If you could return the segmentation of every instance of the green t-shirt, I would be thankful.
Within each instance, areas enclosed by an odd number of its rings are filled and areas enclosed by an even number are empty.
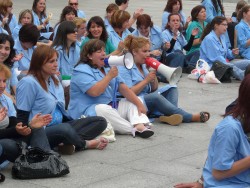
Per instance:
[[[109,38],[108,38],[106,42],[105,43],[105,49],[106,55],[110,54],[111,53],[116,50],[116,49],[111,42]],[[91,39],[87,37],[86,37],[83,41],[81,45],[81,50],[82,50],[84,45]]]
[[[195,28],[199,28],[199,33],[197,35],[196,37],[195,35],[195,39],[201,38],[202,33],[207,24],[207,22],[204,22],[204,29],[202,26],[199,22],[195,21],[192,21],[188,26],[188,28],[186,30],[186,39],[188,42],[191,36],[192,32],[192,30]],[[200,44],[197,44],[199,45],[192,46],[190,50],[186,53],[189,54],[197,50],[199,50],[200,46]]]

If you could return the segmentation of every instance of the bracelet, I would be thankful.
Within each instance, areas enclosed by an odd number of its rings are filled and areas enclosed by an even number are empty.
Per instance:
[[[30,123],[31,123],[31,122],[32,121],[28,122],[27,128],[28,127],[31,129],[33,129]]]
[[[204,181],[200,178],[196,181],[200,184],[203,185],[204,183]]]

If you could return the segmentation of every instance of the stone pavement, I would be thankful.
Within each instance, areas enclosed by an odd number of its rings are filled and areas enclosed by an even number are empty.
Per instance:
[[[156,121],[153,128],[156,134],[150,139],[133,138],[128,135],[117,135],[117,141],[108,145],[106,149],[102,151],[96,150],[88,150],[76,153],[71,156],[63,156],[67,161],[70,167],[71,172],[66,176],[61,178],[34,180],[15,180],[11,178],[11,165],[2,172],[6,175],[6,181],[0,185],[0,187],[38,188],[49,187],[67,187],[78,188],[82,187],[97,188],[125,188],[132,187],[169,188],[179,182],[192,181],[197,180],[200,176],[205,159],[210,138],[214,128],[220,120],[226,106],[236,98],[239,85],[239,81],[234,81],[229,84],[222,84],[214,85],[197,83],[196,81],[188,79],[185,73],[178,84],[179,92],[179,106],[189,112],[209,111],[212,114],[210,120],[206,124],[198,123],[184,123],[179,126],[170,126]],[[155,0],[151,1],[141,0],[130,0],[129,12],[133,12],[138,7],[143,7],[146,13],[152,15],[152,19],[156,24],[160,25],[162,12],[166,2],[165,0]],[[108,0],[80,0],[80,6],[86,13],[88,18],[94,15],[104,15],[107,4],[114,1]],[[48,12],[53,12],[54,16],[52,22],[52,26],[58,21],[60,13],[67,0],[47,0]],[[32,6],[32,0],[13,0],[14,4],[14,13],[18,16],[19,11]],[[198,4],[201,1],[192,1],[184,0],[184,11],[187,16],[192,7]],[[228,16],[231,14],[235,7],[235,3],[224,3],[225,9]]]

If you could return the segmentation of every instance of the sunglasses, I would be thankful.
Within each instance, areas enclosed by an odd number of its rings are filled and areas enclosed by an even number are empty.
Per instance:
[[[69,3],[71,6],[76,5],[78,5],[78,3]]]
[[[73,29],[75,30],[69,31],[69,33],[73,33],[77,32],[77,28]]]

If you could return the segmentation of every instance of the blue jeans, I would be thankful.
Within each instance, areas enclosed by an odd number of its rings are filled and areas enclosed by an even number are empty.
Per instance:
[[[179,67],[177,66],[184,67],[185,65],[185,56],[181,50],[175,50],[174,52],[168,55],[167,55],[166,59],[168,63],[167,66],[174,67]]]
[[[75,120],[63,123],[45,128],[37,129],[32,129],[32,134],[26,137],[22,136],[17,139],[0,139],[0,145],[2,145],[3,153],[0,157],[0,163],[6,160],[13,162],[19,156],[20,152],[19,148],[17,144],[18,142],[23,141],[29,145],[33,147],[38,147],[46,151],[51,150],[50,147],[52,148],[57,147],[59,143],[70,144],[75,145],[77,150],[81,150],[85,148],[86,142],[85,140],[89,140],[93,139],[102,133],[107,127],[107,123],[105,119],[101,117],[87,117],[87,118]]]
[[[234,60],[229,62],[228,65],[232,67],[233,69],[233,75],[236,79],[243,80],[244,78],[245,70],[248,65],[250,65],[250,60],[240,59],[242,60]]]
[[[199,60],[200,55],[200,51],[199,50],[195,50],[197,51],[191,52],[191,53],[186,55],[185,58],[186,58],[186,62],[187,66],[194,67],[195,69],[198,60]]]
[[[149,113],[152,113],[156,111],[160,112],[161,114],[169,116],[175,114],[179,114],[183,116],[183,122],[191,122],[192,116],[193,115],[185,111],[180,108],[178,108],[178,92],[177,88],[171,88],[161,94],[160,94],[156,91],[152,93],[150,93],[144,96],[144,99],[147,107],[149,111]]]
[[[21,136],[21,134],[19,138],[12,139],[10,138],[2,139],[0,140],[0,144],[2,147],[2,154],[0,157],[0,163],[4,162],[6,160],[10,160],[8,161],[14,162],[17,157],[18,157],[20,153],[20,149],[18,145],[19,142],[23,141],[27,143],[29,145],[33,147],[37,147],[41,148],[46,151],[52,150],[50,148],[50,147],[44,128],[39,128],[41,129],[33,129],[31,134],[28,136]]]

